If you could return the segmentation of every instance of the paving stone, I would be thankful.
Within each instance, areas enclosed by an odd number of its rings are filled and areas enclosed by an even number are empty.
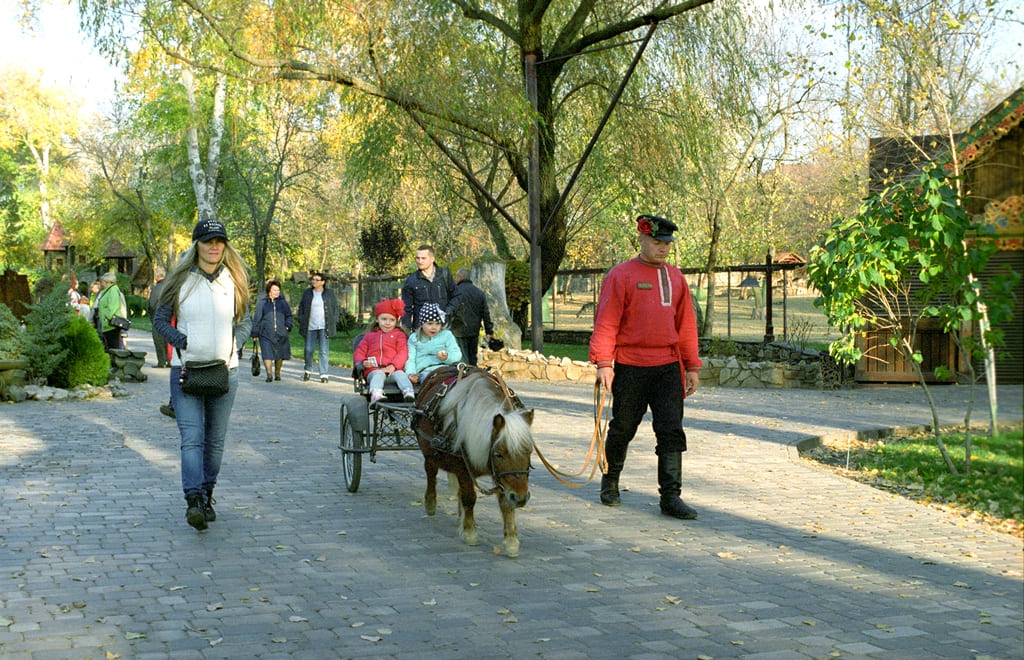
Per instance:
[[[481,497],[476,508],[482,543],[469,548],[456,537],[457,504],[442,483],[437,516],[424,516],[422,460],[415,451],[379,452],[376,463],[364,460],[360,490],[348,493],[340,473],[338,403],[352,388],[347,378],[314,387],[301,381],[301,364],[293,359],[274,388],[242,373],[217,494],[218,520],[201,534],[186,525],[180,485],[177,427],[156,410],[167,399],[166,371],[154,371],[148,382],[125,385],[131,395],[122,399],[24,403],[0,406],[0,501],[4,502],[0,547],[0,615],[13,622],[0,630],[0,657],[18,659],[103,657],[108,651],[126,658],[401,658],[428,653],[432,658],[503,657],[583,658],[742,657],[758,658],[867,657],[1022,657],[1022,542],[959,517],[852,482],[800,460],[795,446],[810,439],[931,423],[931,414],[919,387],[870,388],[825,392],[703,388],[687,402],[684,498],[701,513],[695,522],[660,516],[649,418],[632,442],[623,477],[623,507],[598,505],[596,483],[570,490],[534,464],[531,504],[516,515],[523,547],[515,561],[492,549],[501,544],[501,518],[493,497]],[[512,384],[527,405],[537,408],[533,431],[539,447],[565,470],[582,466],[592,431],[593,387],[522,382]],[[968,389],[950,386],[934,389],[943,424],[959,422]],[[1006,421],[1021,423],[1022,388],[1000,387],[1000,410]],[[131,332],[128,341],[144,351],[149,334]],[[984,391],[975,408],[985,410]]]

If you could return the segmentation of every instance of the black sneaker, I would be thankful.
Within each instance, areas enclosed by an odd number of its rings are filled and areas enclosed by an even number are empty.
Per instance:
[[[176,417],[174,409],[171,405],[167,404],[163,404],[159,408],[160,413],[171,418],[175,418]]]
[[[187,504],[186,519],[189,525],[198,530],[205,530],[207,527],[207,519],[204,512],[205,506],[205,499],[203,495],[199,494],[186,496]]]
[[[320,382],[323,383],[328,383],[328,379],[325,375],[320,378]]]
[[[207,522],[214,522],[216,519],[216,513],[212,505],[217,501],[213,497],[211,492],[207,492],[204,500],[203,511]]]
[[[304,372],[303,377],[303,381],[308,381],[310,380],[310,376],[309,372]]]

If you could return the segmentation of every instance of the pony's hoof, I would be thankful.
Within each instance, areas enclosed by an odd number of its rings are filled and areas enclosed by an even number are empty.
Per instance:
[[[511,558],[515,558],[519,556],[519,541],[513,542],[506,542],[504,550],[506,555]]]
[[[436,512],[436,500],[425,500],[424,503],[425,511],[428,516],[433,516]]]
[[[466,544],[470,546],[475,546],[479,545],[479,540],[476,531],[471,532],[463,532],[463,538]]]

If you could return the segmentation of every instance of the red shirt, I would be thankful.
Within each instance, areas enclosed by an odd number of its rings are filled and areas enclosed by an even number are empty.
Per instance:
[[[654,265],[636,258],[613,267],[604,279],[595,315],[594,331],[590,343],[590,360],[596,363],[613,361],[633,366],[657,366],[679,361],[685,379],[685,371],[698,369],[703,365],[698,356],[698,341],[695,315],[688,285],[679,269],[668,264]]]

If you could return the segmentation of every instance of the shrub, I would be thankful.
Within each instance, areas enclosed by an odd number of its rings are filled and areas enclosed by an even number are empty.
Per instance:
[[[19,322],[11,310],[5,305],[0,302],[0,359],[5,360],[11,360],[20,359],[21,355],[20,339],[21,335],[21,328]]]
[[[58,288],[53,290],[38,303],[30,306],[31,311],[25,316],[26,329],[21,338],[21,351],[23,358],[28,361],[28,374],[35,379],[46,380],[67,357],[67,348],[61,344],[61,340],[75,315],[67,303],[66,292]]]
[[[148,300],[140,296],[133,294],[125,294],[125,301],[129,317],[140,317],[145,315],[148,308]]]
[[[341,309],[336,326],[336,330],[343,333],[351,330],[357,326],[357,318],[347,309]]]
[[[47,381],[55,387],[70,388],[87,383],[96,386],[101,386],[107,384],[110,367],[110,360],[94,327],[80,316],[75,316],[60,339],[60,343],[65,352],[66,357],[55,369]]]

